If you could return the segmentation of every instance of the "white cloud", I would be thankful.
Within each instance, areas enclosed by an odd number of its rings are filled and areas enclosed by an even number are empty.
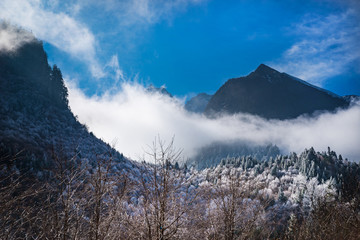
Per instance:
[[[275,143],[286,153],[293,151],[300,152],[312,146],[319,151],[325,151],[328,146],[349,159],[360,161],[360,150],[358,146],[360,139],[360,106],[356,105],[347,110],[340,110],[336,113],[324,113],[314,118],[300,117],[294,120],[278,121],[267,121],[263,119],[247,115],[224,116],[217,119],[209,119],[203,116],[186,112],[182,106],[182,102],[175,98],[171,99],[165,96],[149,94],[144,88],[136,84],[122,84],[122,90],[114,95],[106,94],[102,97],[94,96],[89,98],[73,85],[69,84],[69,98],[71,108],[75,114],[79,116],[80,121],[87,124],[94,133],[108,142],[117,141],[116,149],[135,159],[142,155],[144,148],[153,141],[157,134],[168,142],[175,134],[175,143],[178,148],[184,149],[185,156],[190,156],[195,153],[196,149],[216,141],[241,140],[259,144]]]
[[[0,3],[0,14],[1,18],[9,21],[32,31],[36,37],[50,43],[60,49],[85,62],[88,66],[93,76],[99,78],[105,75],[96,57],[96,52],[95,47],[96,43],[95,38],[91,31],[86,26],[70,16],[62,12],[57,13],[46,8],[42,0],[2,0]],[[57,4],[57,1],[52,1],[49,5],[53,6]]]
[[[329,78],[343,73],[347,71],[347,67],[353,62],[360,59],[360,46],[359,42],[360,36],[360,25],[357,20],[356,11],[350,10],[337,15],[330,15],[325,17],[319,16],[307,15],[302,22],[296,25],[289,31],[293,34],[297,36],[299,40],[294,43],[283,55],[282,59],[272,64],[275,68],[293,75],[317,85],[322,85],[323,81]]]
[[[122,25],[147,24],[153,24],[165,19],[170,21],[176,13],[181,12],[186,10],[188,6],[193,5],[197,5],[207,1],[208,0],[127,0],[123,1],[109,0],[105,0],[103,1],[83,1],[83,4],[92,4],[101,5],[106,11],[110,11],[115,13],[118,17]]]
[[[123,1],[111,0],[98,1],[96,0],[71,0],[63,2],[56,0],[2,0],[0,3],[0,19],[4,19],[33,32],[36,37],[49,43],[64,51],[88,65],[88,68],[92,75],[97,78],[114,77],[116,81],[123,78],[123,73],[116,58],[112,57],[109,63],[103,65],[99,60],[96,49],[98,44],[93,33],[83,22],[79,20],[82,13],[89,14],[93,17],[98,18],[104,17],[109,18],[117,18],[119,22],[106,31],[100,34],[116,34],[122,36],[120,44],[126,45],[126,49],[135,46],[140,32],[142,33],[145,27],[149,26],[163,20],[171,20],[176,13],[186,10],[188,6],[201,3],[207,0],[127,0]],[[115,72],[112,77],[111,72]]]
[[[35,39],[33,35],[27,31],[17,28],[13,26],[6,22],[0,22],[0,53],[1,51],[8,52],[13,52],[15,51],[21,46],[25,43],[33,41]]]
[[[108,67],[114,72],[114,76],[113,77],[116,81],[118,84],[119,80],[125,80],[124,74],[121,68],[120,67],[118,57],[117,55],[113,55],[108,63],[106,64],[105,68]]]

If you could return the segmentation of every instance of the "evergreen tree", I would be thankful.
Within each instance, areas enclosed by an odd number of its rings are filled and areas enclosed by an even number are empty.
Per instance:
[[[57,66],[58,65],[54,65],[50,76],[50,92],[49,90],[52,99],[60,106],[68,106],[68,92],[66,87],[65,86],[61,71],[60,70]]]
[[[315,163],[313,160],[311,163],[310,171],[309,169],[308,177],[310,177],[311,178],[316,176],[316,170]]]
[[[177,161],[176,160],[174,167],[176,170],[179,170],[179,165]]]
[[[278,173],[277,166],[274,164],[271,170],[270,174],[273,176],[277,176],[277,171]]]
[[[286,197],[281,189],[280,188],[278,195],[278,201],[283,202],[281,203],[285,203],[287,201],[287,197]]]

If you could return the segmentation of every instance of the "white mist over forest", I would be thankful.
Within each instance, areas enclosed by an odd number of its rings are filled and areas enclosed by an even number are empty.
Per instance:
[[[215,141],[244,141],[255,145],[276,144],[284,154],[291,152],[300,152],[307,148],[313,147],[318,151],[326,151],[328,146],[346,159],[357,161],[360,157],[360,105],[356,103],[346,110],[340,109],[334,113],[320,113],[314,117],[301,116],[291,120],[268,120],[245,114],[240,114],[229,116],[222,116],[215,119],[210,119],[202,115],[188,112],[183,108],[184,100],[155,93],[149,93],[142,85],[135,83],[123,83],[120,90],[115,93],[108,93],[101,96],[88,97],[71,82],[67,81],[69,90],[69,100],[71,109],[81,122],[87,125],[94,134],[109,143],[114,143],[116,149],[136,161],[142,157],[147,146],[152,144],[153,140],[159,136],[168,143],[174,135],[176,148],[183,149],[184,158],[193,156],[198,148],[205,146]]]

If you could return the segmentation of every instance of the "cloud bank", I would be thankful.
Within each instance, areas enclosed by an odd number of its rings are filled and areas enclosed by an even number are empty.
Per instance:
[[[318,151],[326,151],[328,146],[343,156],[358,162],[360,158],[359,144],[360,140],[360,106],[355,104],[347,110],[339,110],[335,113],[323,113],[314,118],[300,117],[296,119],[283,121],[274,120],[268,121],[257,117],[244,114],[225,116],[215,119],[209,119],[201,115],[189,113],[184,110],[182,100],[148,92],[141,86],[137,84],[123,83],[121,91],[113,95],[107,94],[100,96],[87,97],[75,86],[68,81],[70,106],[74,114],[78,115],[80,121],[87,124],[90,130],[97,136],[110,143],[116,141],[116,148],[127,156],[136,160],[140,158],[144,151],[152,142],[157,135],[168,142],[175,135],[175,146],[184,150],[184,157],[190,157],[201,147],[216,141],[229,141],[238,140],[256,144],[276,144],[286,154],[291,151],[300,152],[312,146]]]

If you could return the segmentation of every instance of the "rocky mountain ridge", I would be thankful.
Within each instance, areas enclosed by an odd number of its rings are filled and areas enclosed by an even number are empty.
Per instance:
[[[319,111],[333,111],[338,108],[344,108],[349,106],[349,101],[331,92],[312,85],[304,81],[285,73],[281,73],[263,64],[261,64],[255,71],[244,77],[236,78],[228,80],[213,96],[203,112],[208,116],[224,113],[228,114],[243,113],[247,113],[259,116],[268,119],[289,119],[297,117],[304,114],[311,115]]]

